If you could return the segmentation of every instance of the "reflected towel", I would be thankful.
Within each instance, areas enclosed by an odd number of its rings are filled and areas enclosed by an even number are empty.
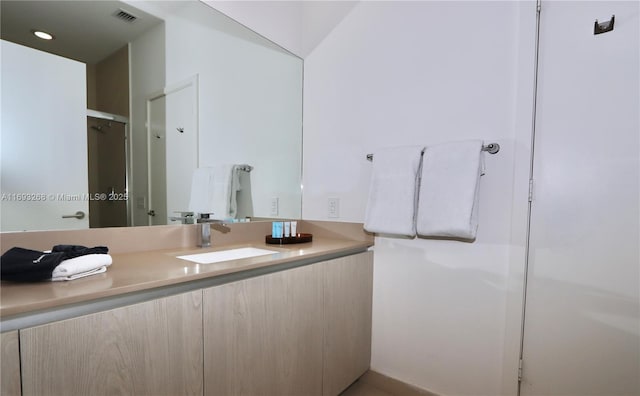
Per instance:
[[[374,233],[400,235],[413,237],[416,233],[415,216],[422,153],[424,146],[408,146],[383,149],[374,153],[372,173],[365,217],[364,230]]]
[[[73,258],[62,261],[58,266],[54,268],[51,277],[53,279],[63,277],[69,277],[95,270],[102,267],[106,267],[112,264],[112,257],[108,254],[89,254],[82,256]]]
[[[227,218],[236,218],[237,216],[238,205],[237,200],[237,192],[241,190],[240,179],[240,171],[248,165],[233,165],[231,173],[230,198],[229,196],[229,209]]]
[[[483,166],[482,141],[474,140],[427,146],[424,156],[417,214],[417,235],[427,237],[446,237],[475,240],[478,224],[477,215],[480,177],[483,173]]]
[[[207,213],[211,214],[211,218],[218,219],[222,219],[235,218],[237,213],[237,192],[240,188],[239,177],[238,173],[240,165],[235,165],[225,164],[211,167],[204,167],[196,169],[193,174],[189,210],[198,214]]]

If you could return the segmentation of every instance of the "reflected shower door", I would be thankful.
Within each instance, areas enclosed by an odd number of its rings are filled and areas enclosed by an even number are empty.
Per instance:
[[[127,226],[126,161],[126,124],[87,116],[88,175],[89,197],[89,228],[114,227]]]

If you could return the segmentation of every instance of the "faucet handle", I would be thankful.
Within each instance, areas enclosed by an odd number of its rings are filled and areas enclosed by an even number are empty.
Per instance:
[[[196,223],[207,223],[220,222],[223,220],[214,219],[210,217],[214,213],[199,213],[199,214],[196,221],[198,222]]]
[[[179,221],[183,224],[194,224],[196,219],[195,220],[194,213],[192,212],[184,212],[180,211],[182,212],[174,212],[181,214],[178,216],[173,216],[169,217],[169,220],[174,221]]]
[[[214,213],[200,213],[197,219],[197,223],[218,223],[224,225],[225,225],[225,220],[220,219],[216,219],[209,217]]]

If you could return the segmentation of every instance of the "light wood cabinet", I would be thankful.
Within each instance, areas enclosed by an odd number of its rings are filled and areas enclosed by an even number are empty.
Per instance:
[[[31,328],[20,330],[20,349],[22,368],[23,395],[93,395],[116,394],[155,395],[201,395],[203,391],[202,370],[202,291],[191,292]]]
[[[365,252],[311,264],[119,308],[2,334],[2,395],[94,395],[117,394],[152,395],[289,395],[302,396],[337,395],[369,368],[371,352],[371,313],[373,266],[373,252]]]
[[[323,369],[323,395],[337,395],[368,370],[370,365],[371,351],[372,293],[373,281],[373,251],[327,261],[324,264],[324,346]]]
[[[203,293],[204,329],[204,370],[206,395],[320,395],[322,391],[322,328],[323,314],[322,267],[319,263],[205,289]]]
[[[371,313],[373,270],[373,252],[366,252],[207,289],[203,291],[205,366],[205,391],[207,395],[337,395],[369,369],[371,353]]]
[[[19,341],[18,331],[10,331],[0,335],[1,354],[0,357],[1,370],[0,385],[0,395],[7,396],[16,396],[21,395],[20,370]]]

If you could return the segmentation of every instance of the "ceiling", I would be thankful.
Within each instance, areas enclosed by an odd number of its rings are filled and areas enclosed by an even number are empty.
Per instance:
[[[135,6],[136,0],[115,1],[111,0],[0,0],[0,35],[2,39],[45,51],[90,64],[96,64],[163,20],[157,17]],[[235,19],[241,23],[292,52],[304,58],[349,14],[358,1],[263,1],[235,1],[203,0],[203,2]],[[156,1],[158,2],[140,2],[141,7],[148,3],[156,5],[151,12],[161,16],[163,10],[181,6],[179,1]],[[34,29],[45,30],[55,35],[56,39],[48,42],[37,38],[30,32]],[[128,23],[112,15],[121,9],[138,17],[134,23]]]
[[[324,39],[338,25],[346,18],[359,1],[347,0],[288,0],[284,1],[252,0],[231,1],[227,0],[202,0],[207,4],[302,58],[306,58]]]
[[[152,27],[164,21],[129,5],[116,1],[91,1],[87,0],[57,1],[1,0],[0,5],[0,35],[2,39],[90,64],[96,64],[115,51],[121,48]],[[47,41],[37,38],[30,32],[34,29],[47,31],[55,36],[55,40]],[[133,22],[127,22],[113,15],[122,10],[138,18]]]

